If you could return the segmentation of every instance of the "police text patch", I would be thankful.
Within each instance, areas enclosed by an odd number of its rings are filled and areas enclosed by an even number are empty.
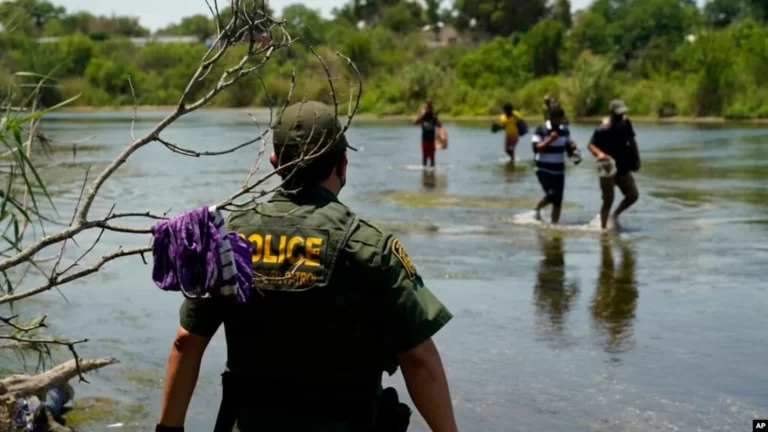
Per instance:
[[[398,258],[403,265],[408,275],[409,279],[413,280],[416,275],[416,270],[414,265],[410,257],[407,253],[399,240],[400,239],[394,239],[392,243],[392,251],[394,255]]]
[[[286,289],[306,287],[324,282],[328,249],[329,236],[326,230],[264,227],[260,232],[253,232],[242,236],[250,241],[253,245],[252,263],[254,270],[254,283],[263,288]]]

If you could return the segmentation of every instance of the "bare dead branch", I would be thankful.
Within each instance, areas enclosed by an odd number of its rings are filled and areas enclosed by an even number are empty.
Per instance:
[[[263,140],[265,133],[257,138],[237,145],[226,150],[218,151],[206,151],[200,152],[183,148],[159,137],[155,139],[167,148],[175,153],[181,154],[187,156],[197,157],[206,156],[218,156],[233,153],[241,149]]]
[[[45,321],[48,315],[45,315],[35,324],[28,326],[20,326],[12,322],[19,316],[15,315],[7,318],[0,317],[0,321],[2,321],[7,326],[9,326],[18,331],[23,333],[27,333],[41,328],[47,328]]]
[[[33,119],[30,124],[29,135],[25,146],[27,159],[30,159],[32,155],[32,146],[37,130],[39,123],[39,117]],[[25,212],[28,207],[28,200],[30,192],[29,187],[25,187],[23,201],[23,208]],[[25,232],[30,221],[25,218],[21,229],[21,236]],[[36,96],[33,101],[32,112],[37,111],[38,98]]]
[[[135,124],[138,114],[138,104],[134,88],[132,82],[131,77],[129,76],[127,77],[132,96],[134,103],[133,108],[133,115],[131,123],[131,136],[134,141],[136,140],[135,131]]]
[[[10,335],[0,335],[0,339],[5,340],[9,340],[21,343],[30,344],[58,345],[67,346],[85,343],[87,339],[78,340],[76,341],[62,340],[50,338],[46,339],[42,338],[30,338],[18,336]]]
[[[71,270],[73,268],[78,265],[80,261],[92,251],[101,239],[107,227],[102,226],[101,230],[98,235],[96,239],[88,249],[75,260],[72,264],[62,271],[52,277],[51,280],[54,281]],[[114,210],[115,205],[113,204],[108,213],[108,218]]]
[[[59,279],[50,280],[44,284],[32,289],[20,293],[16,293],[12,295],[7,295],[0,297],[0,304],[4,304],[21,300],[41,293],[49,290],[57,286],[62,285],[96,272],[105,264],[115,259],[123,257],[151,252],[151,247],[138,248],[125,250],[119,249],[115,252],[104,256],[95,264],[78,272]]]

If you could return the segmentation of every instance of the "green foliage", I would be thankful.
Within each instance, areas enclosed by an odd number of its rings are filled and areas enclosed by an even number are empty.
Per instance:
[[[19,227],[34,221],[40,214],[38,204],[45,200],[52,206],[51,196],[36,167],[27,155],[27,132],[23,129],[28,129],[44,115],[72,102],[76,97],[49,108],[28,113],[10,110],[13,104],[27,109],[38,106],[34,103],[40,90],[53,84],[49,75],[43,75],[27,72],[16,72],[8,82],[11,91],[0,99],[3,110],[0,119],[0,146],[2,150],[0,159],[6,168],[1,176],[4,183],[0,197],[0,223],[4,225],[2,240],[10,250],[20,248],[24,229]],[[6,274],[5,279],[0,289],[5,292],[13,291]],[[25,91],[24,84],[31,85],[31,91]],[[19,99],[14,99],[13,94],[26,95]]]
[[[534,26],[524,37],[523,41],[528,48],[531,54],[531,64],[534,75],[538,77],[555,74],[559,73],[559,59],[563,46],[566,29],[563,24],[557,21],[549,20],[543,20]]]
[[[327,25],[318,12],[300,4],[295,4],[284,8],[282,15],[282,19],[287,23],[290,29],[291,36],[299,39],[313,46],[324,44],[327,40]]]
[[[456,10],[458,14],[457,25],[461,28],[468,28],[473,18],[477,23],[478,27],[494,36],[507,36],[517,32],[524,32],[544,17],[547,11],[547,0],[456,0]]]
[[[596,115],[604,112],[610,99],[617,93],[616,84],[611,78],[612,63],[604,57],[598,56],[585,51],[577,60],[569,77],[565,80],[563,89],[566,97],[566,105],[576,116],[583,116]]]
[[[130,72],[114,62],[106,59],[95,59],[88,67],[85,72],[85,77],[90,84],[110,94],[121,95],[126,94],[130,92],[130,87],[127,79],[131,76]]]
[[[441,21],[440,8],[442,0],[425,0],[426,6],[425,12],[427,21],[429,24],[434,25]]]
[[[0,3],[0,21],[6,27],[14,27],[22,31],[27,34],[39,34],[48,22],[57,19],[65,13],[64,7],[58,7],[47,1],[29,0],[14,0]]]
[[[457,66],[457,75],[468,84],[479,89],[507,88],[512,89],[521,87],[531,77],[530,58],[527,47],[523,44],[515,44],[510,38],[496,37],[491,41],[482,45],[475,50],[462,57]]]
[[[188,36],[192,35],[196,36],[202,41],[215,35],[216,31],[216,25],[207,15],[195,15],[193,16],[183,18],[180,23],[171,25],[159,31],[159,34],[169,35]]]
[[[470,0],[445,1],[351,0],[329,19],[298,3],[285,7],[281,14],[289,33],[300,40],[290,49],[276,52],[260,76],[249,76],[214,100],[214,106],[266,105],[288,97],[291,72],[296,71],[297,82],[292,97],[332,101],[325,70],[310,51],[310,45],[326,62],[340,102],[344,106],[356,86],[351,72],[337,51],[349,57],[363,75],[362,111],[384,114],[411,114],[429,96],[444,115],[485,115],[497,112],[508,101],[528,114],[542,113],[542,98],[546,93],[560,100],[572,116],[602,115],[610,98],[622,97],[635,115],[667,116],[680,115],[725,116],[731,118],[760,118],[768,116],[768,31],[761,0],[711,0],[700,10],[690,0],[596,0],[585,10],[572,15],[570,0]],[[20,80],[9,71],[22,69],[45,75],[53,70],[59,85],[40,88],[41,101],[48,106],[82,92],[79,104],[105,106],[133,104],[129,76],[140,105],[175,104],[207,48],[202,41],[212,36],[217,26],[207,15],[190,16],[162,30],[159,34],[196,36],[200,43],[186,44],[150,43],[138,47],[128,37],[148,34],[133,17],[97,17],[87,12],[68,13],[63,8],[43,0],[14,0],[0,3],[0,20],[8,31],[0,34],[0,96],[6,97],[7,82]],[[203,81],[192,88],[192,97],[200,97],[205,87],[214,84],[224,69],[221,63]],[[245,47],[238,46],[222,59],[231,64]],[[58,36],[56,42],[36,43],[35,37]],[[262,7],[262,0],[248,0],[248,7]],[[222,9],[223,21],[232,16],[232,10]],[[30,89],[16,93],[16,99],[27,97]],[[433,31],[421,30],[428,23]]]
[[[734,46],[727,33],[701,34],[695,42],[681,46],[678,54],[685,71],[690,73],[690,78],[694,85],[692,97],[697,108],[695,114],[700,115],[717,115],[721,114],[739,85],[739,78],[734,60],[734,52],[730,49]]]
[[[555,0],[552,10],[552,19],[559,22],[567,28],[571,27],[573,22],[572,18],[571,9],[571,2],[568,0]]]
[[[680,0],[646,0],[642,1],[633,1],[628,3],[619,20],[614,25],[622,31],[618,37],[620,51],[625,60],[629,60],[635,57],[635,54],[647,47],[652,40],[665,40],[664,45],[673,47],[682,43],[689,25],[688,19],[687,8]]]
[[[374,51],[373,42],[368,32],[357,32],[350,35],[345,42],[340,48],[357,66],[361,72],[366,73],[370,71],[375,64],[375,60],[376,56]]]
[[[608,24],[605,18],[599,13],[592,11],[587,11],[576,21],[570,32],[565,53],[568,57],[569,62],[573,62],[582,52],[587,51],[601,55],[607,55],[618,49],[613,43],[612,35],[608,30]]]
[[[525,112],[533,114],[540,112],[544,113],[544,107],[542,103],[543,95],[548,95],[562,102],[564,94],[563,90],[564,78],[554,76],[550,76],[528,82],[524,87],[520,89],[512,99],[516,107],[521,109]]]
[[[382,17],[378,24],[383,27],[398,33],[408,33],[413,31],[422,26],[425,22],[423,18],[424,12],[422,8],[418,3],[412,2],[403,2],[384,10]]]

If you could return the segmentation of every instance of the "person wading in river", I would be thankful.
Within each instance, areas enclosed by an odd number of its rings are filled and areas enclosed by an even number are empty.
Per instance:
[[[615,170],[615,175],[601,176],[600,181],[600,186],[602,194],[602,206],[600,212],[601,226],[604,230],[608,225],[609,217],[614,198],[614,190],[617,185],[624,197],[610,218],[614,223],[616,229],[620,228],[618,221],[619,216],[638,200],[639,195],[632,172],[637,172],[640,168],[640,157],[637,143],[635,139],[636,135],[631,122],[626,115],[628,110],[625,104],[620,100],[614,100],[609,103],[610,116],[604,119],[601,125],[597,127],[593,134],[588,147],[590,151],[598,160],[599,168]]]
[[[494,123],[491,129],[494,133],[501,130],[504,130],[504,147],[505,151],[510,158],[510,164],[514,166],[515,160],[515,150],[521,135],[527,133],[527,127],[520,113],[516,111],[511,103],[506,103],[503,107],[503,113],[500,115],[498,123]]]
[[[552,204],[551,223],[559,223],[565,183],[565,169],[566,155],[576,151],[576,145],[570,138],[570,131],[563,123],[566,113],[558,106],[552,108],[549,113],[549,119],[536,129],[532,137],[533,151],[535,155],[536,174],[542,188],[546,195],[540,199],[535,208],[536,219],[541,219],[540,213],[542,208],[550,204]]]
[[[435,168],[435,161],[436,141],[438,130],[442,126],[433,107],[431,99],[426,99],[425,105],[422,108],[413,123],[421,126],[421,138],[422,160],[422,166],[427,167],[428,161],[431,168]]]
[[[413,402],[433,432],[457,432],[447,380],[433,337],[453,316],[428,289],[400,241],[394,235],[359,218],[336,198],[347,181],[347,142],[333,108],[319,102],[301,102],[286,108],[273,132],[274,151],[270,160],[288,184],[267,202],[230,214],[226,227],[253,244],[252,267],[254,276],[251,294],[243,304],[217,297],[183,301],[180,312],[180,325],[170,351],[157,431],[183,431],[188,406],[194,390],[205,348],[223,323],[228,355],[223,381],[223,397],[215,431],[273,431],[333,431],[337,432],[406,431],[411,413],[392,388],[382,389],[382,372],[394,374],[399,366]],[[303,157],[320,154],[295,168],[284,166]]]

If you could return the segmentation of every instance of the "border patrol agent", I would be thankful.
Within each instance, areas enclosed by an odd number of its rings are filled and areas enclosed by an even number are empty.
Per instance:
[[[223,379],[223,396],[215,431],[269,431],[406,431],[411,413],[391,388],[382,390],[382,372],[394,374],[399,366],[414,404],[434,432],[457,432],[446,376],[433,337],[453,316],[428,289],[399,239],[359,217],[336,198],[346,179],[348,144],[332,107],[318,102],[303,102],[287,107],[273,131],[274,149],[271,161],[286,182],[286,192],[276,192],[268,202],[229,215],[227,228],[252,241],[254,278],[249,302],[241,304],[220,298],[185,300],[180,311],[180,324],[170,353],[157,431],[183,431],[187,409],[195,387],[202,356],[209,341],[223,323],[226,336],[228,359]]]

